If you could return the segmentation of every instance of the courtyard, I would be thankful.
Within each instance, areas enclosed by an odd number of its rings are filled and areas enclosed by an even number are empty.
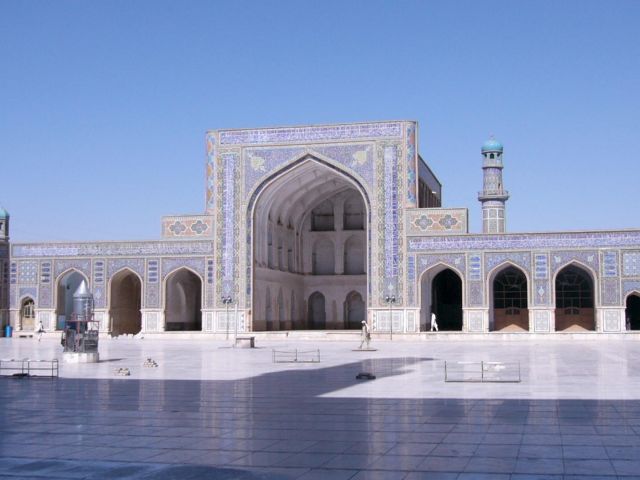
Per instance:
[[[420,341],[374,339],[372,351],[354,351],[359,343],[355,334],[352,341],[274,340],[259,338],[255,349],[232,348],[232,341],[116,338],[100,342],[100,364],[60,364],[60,378],[0,378],[0,458],[0,478],[253,479],[517,479],[640,478],[640,355],[636,336],[599,338],[588,334],[504,340],[500,335],[482,339],[440,339],[435,335]],[[520,363],[520,383],[444,382],[444,362],[489,361]],[[57,337],[42,339],[1,339],[0,358],[62,359]],[[319,353],[320,363],[273,363],[272,350]],[[373,373],[375,380],[356,380],[359,372]],[[159,366],[144,366],[148,357]],[[126,367],[129,377],[115,374]]]

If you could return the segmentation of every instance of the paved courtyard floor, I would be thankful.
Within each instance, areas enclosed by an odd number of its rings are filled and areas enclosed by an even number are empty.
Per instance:
[[[0,378],[0,478],[25,479],[332,479],[430,479],[640,479],[640,343],[635,337],[603,340],[525,339],[505,341],[489,335],[484,341],[442,340],[435,338],[424,341],[375,341],[372,352],[353,351],[358,342],[259,341],[257,349],[233,349],[226,341],[113,339],[100,342],[101,363],[80,365],[60,364],[60,378]],[[445,383],[443,362],[478,361],[520,362],[521,383]],[[62,359],[58,339],[4,339],[0,339],[0,358]],[[273,363],[272,350],[320,351],[320,363]],[[376,375],[376,380],[356,380],[361,371]],[[116,376],[115,371],[124,366],[132,372],[129,377]],[[143,366],[147,357],[158,362],[157,369]]]

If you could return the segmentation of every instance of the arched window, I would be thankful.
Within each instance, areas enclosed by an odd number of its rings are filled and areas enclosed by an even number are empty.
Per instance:
[[[330,231],[334,230],[334,212],[333,205],[329,200],[325,200],[312,210],[311,217],[311,227],[313,231]]]
[[[362,198],[359,194],[354,194],[347,198],[344,204],[344,211],[343,226],[345,230],[364,230],[364,205]]]

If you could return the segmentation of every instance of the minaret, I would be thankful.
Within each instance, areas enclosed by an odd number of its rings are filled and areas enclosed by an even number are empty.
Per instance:
[[[503,164],[502,159],[503,145],[492,137],[482,145],[483,165],[483,191],[479,192],[478,199],[482,203],[483,223],[483,233],[490,234],[504,233],[506,229],[505,226],[505,203],[509,196],[508,192],[503,187],[502,174]]]
[[[9,223],[10,215],[5,209],[0,206],[0,241],[8,241],[9,237]]]

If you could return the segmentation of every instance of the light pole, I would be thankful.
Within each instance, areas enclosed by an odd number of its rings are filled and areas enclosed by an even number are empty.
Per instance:
[[[222,303],[225,305],[226,309],[226,314],[225,318],[226,324],[226,338],[228,341],[229,335],[229,319],[228,315],[229,311],[229,304],[233,301],[232,297],[228,296],[226,296],[222,298]]]
[[[390,329],[390,340],[393,340],[393,310],[393,305],[396,301],[396,300],[395,296],[391,295],[392,296],[386,296],[385,299],[389,306]]]

